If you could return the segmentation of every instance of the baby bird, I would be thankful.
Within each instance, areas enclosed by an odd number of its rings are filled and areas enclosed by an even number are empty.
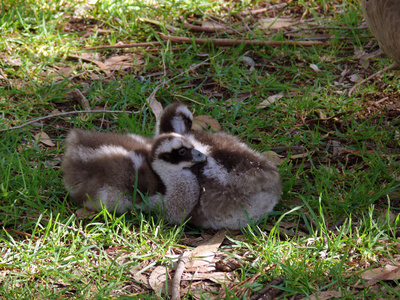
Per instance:
[[[65,186],[74,201],[78,204],[95,211],[101,210],[101,203],[110,212],[115,211],[119,215],[131,210],[133,207],[148,210],[144,204],[147,195],[148,206],[152,209],[162,208],[167,222],[174,224],[179,224],[187,218],[198,201],[200,192],[197,178],[190,168],[195,165],[206,161],[206,156],[200,152],[184,137],[176,133],[162,134],[152,141],[137,135],[93,132],[78,130],[72,130],[68,135],[66,141],[66,149],[62,165]]]
[[[198,149],[207,156],[207,162],[202,165],[192,167],[193,171],[197,173],[201,191],[199,203],[192,210],[190,222],[203,228],[222,229],[220,228],[237,229],[245,226],[251,221],[257,221],[264,217],[266,213],[272,211],[281,194],[281,182],[278,169],[260,154],[254,151],[235,137],[226,133],[191,132],[192,115],[186,106],[182,104],[175,103],[168,106],[161,115],[156,133],[161,134],[176,132],[183,135]]]

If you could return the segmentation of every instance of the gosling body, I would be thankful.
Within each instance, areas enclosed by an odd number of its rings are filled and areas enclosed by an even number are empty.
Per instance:
[[[73,200],[78,204],[92,210],[99,211],[103,205],[110,212],[114,211],[119,215],[141,206],[145,211],[158,209],[162,209],[168,222],[176,224],[187,218],[198,201],[199,197],[199,185],[196,177],[190,168],[199,163],[205,162],[205,156],[194,148],[192,144],[184,137],[175,133],[159,135],[156,139],[152,140],[135,135],[128,135],[109,133],[90,132],[79,130],[72,130],[66,140],[66,149],[63,161],[63,170],[65,186]]]
[[[182,134],[198,149],[207,156],[207,164],[192,167],[193,171],[197,174],[200,186],[200,201],[192,210],[190,222],[202,228],[220,229],[221,228],[238,229],[245,226],[250,222],[262,219],[268,212],[272,211],[278,201],[281,194],[281,182],[278,169],[260,154],[254,151],[235,137],[226,133],[192,132],[187,124],[191,124],[192,118],[188,118],[179,125],[171,126],[160,126],[157,131],[160,135],[175,129]],[[159,124],[168,124],[168,120],[176,120],[174,111],[184,111],[190,112],[183,104],[172,104],[166,108],[161,117]]]

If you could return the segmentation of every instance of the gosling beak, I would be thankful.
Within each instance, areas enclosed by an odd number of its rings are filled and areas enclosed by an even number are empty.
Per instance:
[[[199,151],[195,149],[192,149],[192,150],[191,154],[192,152],[193,159],[196,163],[205,162],[207,159],[205,155]]]

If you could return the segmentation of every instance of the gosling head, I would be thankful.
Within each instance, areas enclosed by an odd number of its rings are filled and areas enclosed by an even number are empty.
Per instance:
[[[178,103],[174,103],[167,106],[160,117],[157,123],[156,130],[156,136],[165,133],[170,133],[174,132],[176,133],[183,134],[188,133],[191,129],[192,124],[193,120],[193,115],[189,110],[186,105]]]
[[[207,159],[205,155],[196,149],[194,147],[192,143],[182,135],[175,133],[170,133],[166,134],[162,134],[158,137],[156,139],[153,145],[151,156],[151,164],[158,174],[173,171],[178,171],[183,169],[187,169],[197,164],[204,163]]]

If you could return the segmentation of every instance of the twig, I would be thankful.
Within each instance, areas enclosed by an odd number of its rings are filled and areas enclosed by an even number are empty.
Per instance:
[[[82,93],[78,88],[74,88],[70,93],[75,100],[81,105],[84,110],[91,110],[88,101]]]
[[[353,94],[357,87],[358,87],[371,79],[375,77],[383,72],[390,71],[388,70],[393,70],[399,67],[399,64],[396,62],[393,63],[393,64],[384,68],[384,69],[377,72],[371,75],[365,79],[361,81],[356,84],[349,90],[348,95],[349,97]]]
[[[0,74],[3,78],[5,82],[6,80],[6,82],[12,89],[13,85],[11,81],[10,81],[4,73],[2,69],[0,67]]]
[[[50,118],[68,115],[72,114],[93,113],[140,113],[137,111],[127,111],[107,110],[83,110],[79,111],[76,111],[64,112],[53,114],[35,119],[29,121],[23,124],[5,129],[0,129],[0,132],[4,132],[9,131],[16,129],[18,129],[26,126],[35,122]]]
[[[94,50],[103,49],[123,48],[131,48],[140,47],[157,46],[164,45],[163,43],[159,42],[148,42],[146,43],[138,43],[122,44],[110,45],[93,47],[89,47],[81,49],[80,51]]]
[[[272,5],[266,8],[259,9],[255,10],[247,11],[243,11],[239,14],[242,15],[247,15],[249,14],[254,15],[266,12],[272,10],[277,9],[284,8],[288,5],[285,3],[281,3],[283,4]]]
[[[228,34],[233,34],[236,32],[232,30],[227,28],[210,27],[206,27],[195,25],[190,24],[186,22],[185,21],[184,26],[185,28],[191,30],[191,31],[202,32],[213,33],[220,32],[224,32]],[[246,29],[247,28],[243,27],[239,29],[237,30],[240,31],[241,31]]]
[[[185,269],[185,265],[188,260],[188,257],[183,254],[179,259],[175,272],[172,283],[171,291],[172,293],[171,300],[180,300],[180,284],[183,273]]]
[[[31,238],[36,241],[37,240],[39,239],[36,237],[31,235],[31,234],[17,230],[9,229],[4,229],[6,232],[11,233],[15,233],[21,235],[27,236],[27,237]]]
[[[253,40],[231,39],[213,39],[191,38],[174,36],[170,36],[160,33],[161,39],[168,40],[174,43],[186,43],[191,44],[189,43],[194,42],[197,44],[208,44],[210,43],[216,46],[230,46],[243,45],[241,44],[248,45],[256,45],[279,46],[285,45],[300,46],[306,46],[323,45],[323,42],[313,41],[269,41]]]

